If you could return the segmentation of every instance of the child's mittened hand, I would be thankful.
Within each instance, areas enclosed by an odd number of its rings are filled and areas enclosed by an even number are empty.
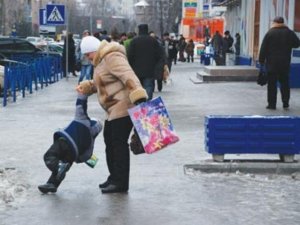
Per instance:
[[[79,93],[83,94],[88,95],[92,94],[92,85],[90,81],[88,80],[84,81],[80,82],[81,83],[77,86],[76,91]]]
[[[83,87],[82,89],[81,85],[79,85],[76,87],[76,91],[81,94],[83,94]]]

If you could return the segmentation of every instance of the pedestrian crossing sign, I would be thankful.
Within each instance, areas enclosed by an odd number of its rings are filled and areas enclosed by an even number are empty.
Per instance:
[[[46,12],[47,24],[56,25],[64,25],[65,23],[65,5],[48,4],[46,7]]]

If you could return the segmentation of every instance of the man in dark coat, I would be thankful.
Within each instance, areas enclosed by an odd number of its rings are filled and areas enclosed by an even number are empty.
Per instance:
[[[147,92],[149,99],[152,99],[153,94],[154,90],[155,72],[156,65],[160,62],[162,57],[160,46],[157,40],[156,40],[148,34],[148,24],[142,24],[138,26],[139,31],[139,35],[132,40],[129,46],[127,55],[130,65],[139,79],[142,85]]]
[[[235,65],[238,65],[238,59],[240,55],[240,45],[241,45],[240,41],[241,37],[239,33],[236,33],[235,35],[236,41],[234,45],[235,47]]]
[[[211,41],[212,46],[214,51],[214,59],[216,63],[217,67],[219,65],[225,65],[225,53],[223,43],[223,39],[219,31],[216,31]]]
[[[271,28],[267,33],[264,38],[260,49],[259,58],[259,62],[263,67],[266,63],[266,68],[268,79],[268,102],[267,109],[276,109],[277,93],[277,83],[279,80],[283,108],[287,109],[289,106],[290,93],[289,80],[289,74],[291,58],[291,54],[292,48],[296,48],[300,46],[300,41],[296,34],[285,25],[283,17],[274,17],[273,24]]]
[[[73,76],[77,76],[75,72],[75,65],[76,61],[75,50],[76,49],[75,44],[72,33],[69,33],[66,38],[64,43],[63,50],[62,64],[63,64],[64,77],[67,77],[69,72],[71,72]],[[66,66],[68,63],[68,71],[66,71]],[[68,40],[68,44],[67,42]]]
[[[167,58],[167,63],[169,70],[170,71],[171,71],[172,63],[175,58],[177,58],[177,48],[175,40],[172,38],[170,38],[170,36],[168,32],[166,32],[165,34],[164,32],[163,38],[162,45],[165,51],[165,54]]]

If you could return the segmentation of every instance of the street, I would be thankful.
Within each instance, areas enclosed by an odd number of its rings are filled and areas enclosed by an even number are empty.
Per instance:
[[[162,96],[180,140],[179,142],[151,155],[131,155],[130,187],[128,194],[102,194],[97,185],[106,180],[108,173],[106,165],[103,138],[101,133],[96,140],[94,153],[100,158],[94,170],[84,164],[74,164],[59,188],[56,194],[43,195],[38,191],[37,186],[47,181],[50,174],[43,161],[43,155],[52,143],[52,134],[57,128],[66,126],[74,116],[76,95],[75,88],[78,78],[71,77],[67,80],[64,79],[23,98],[19,96],[16,103],[9,101],[7,107],[0,106],[0,225],[79,225],[83,224],[98,225],[205,225],[233,225],[237,224],[252,225],[280,224],[295,225],[300,223],[300,176],[285,175],[229,174],[222,173],[208,174],[189,171],[185,174],[183,168],[185,164],[192,164],[211,157],[204,149],[204,115],[300,115],[300,89],[291,89],[290,110],[283,110],[279,94],[277,100],[277,111],[266,110],[266,86],[262,87],[253,82],[225,82],[194,84],[189,78],[202,68],[197,58],[194,63],[180,63],[173,65],[171,76],[172,82],[163,88],[161,93],[155,91],[154,96]],[[105,115],[98,102],[95,94],[89,98],[88,110],[89,116],[105,120]],[[267,155],[225,155],[225,158],[276,158],[279,156]]]

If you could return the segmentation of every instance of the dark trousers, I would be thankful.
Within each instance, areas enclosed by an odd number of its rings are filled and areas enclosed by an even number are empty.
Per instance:
[[[163,87],[163,79],[158,79],[156,80],[157,86],[157,88],[159,92],[161,92]]]
[[[128,139],[133,126],[129,116],[120,118],[109,121],[105,121],[104,132],[104,140],[106,147],[106,158],[108,169],[110,174],[108,178],[108,181],[113,184],[120,186],[122,188],[128,189],[129,185],[129,181],[130,161]]]
[[[148,97],[149,100],[152,99],[155,86],[155,82],[154,78],[139,78],[140,81],[144,89],[146,90]]]
[[[177,52],[174,58],[173,57],[174,65],[178,64],[177,63]]]
[[[188,54],[187,57],[187,62],[191,62],[189,61],[194,62],[194,59],[193,54]]]
[[[288,72],[283,72],[279,74],[277,73],[270,73],[269,71],[268,76],[268,83],[267,87],[268,91],[268,97],[267,95],[269,107],[270,106],[276,107],[277,97],[277,82],[281,83],[280,84],[280,87],[282,103],[285,104],[289,104],[290,95],[289,78]]]
[[[44,160],[45,164],[50,171],[52,171],[52,173],[50,177],[47,182],[47,183],[51,183],[57,186],[58,187],[61,182],[56,179],[56,177],[58,170],[59,161],[65,162],[69,162],[71,166],[74,160],[71,155],[70,152],[69,146],[66,141],[59,139],[55,141],[47,151],[44,156]]]
[[[171,72],[172,66],[172,64],[173,58],[168,58],[167,60],[167,64],[169,71],[170,72]]]
[[[179,61],[185,62],[183,61],[185,61],[184,54],[184,50],[180,50],[179,53]]]

